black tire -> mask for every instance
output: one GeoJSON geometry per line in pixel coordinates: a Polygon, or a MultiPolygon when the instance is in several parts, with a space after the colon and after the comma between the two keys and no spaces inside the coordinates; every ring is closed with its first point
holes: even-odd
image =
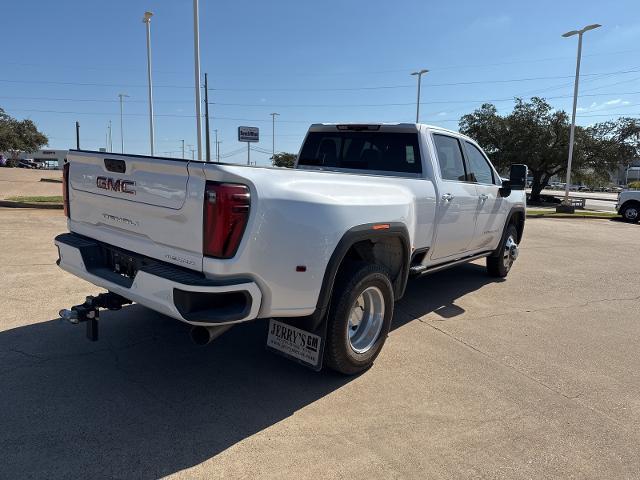
{"type": "Polygon", "coordinates": [[[486,262],[487,271],[490,276],[498,278],[503,278],[507,276],[512,266],[512,262],[505,262],[505,248],[508,240],[511,238],[518,242],[518,234],[515,225],[509,224],[506,228],[499,246],[493,254],[487,257],[486,262]]]}
{"type": "Polygon", "coordinates": [[[624,221],[631,223],[639,222],[640,218],[640,203],[631,202],[624,205],[620,212],[621,215],[624,221]]]}
{"type": "Polygon", "coordinates": [[[328,317],[327,334],[324,361],[325,365],[334,370],[343,374],[352,375],[362,372],[370,367],[380,352],[387,338],[393,316],[394,300],[393,288],[387,270],[379,265],[360,262],[345,266],[335,283],[328,317]],[[349,319],[352,309],[361,295],[371,287],[376,287],[371,290],[382,295],[384,309],[380,330],[372,345],[365,351],[361,353],[354,350],[351,343],[349,332],[349,319]]]}

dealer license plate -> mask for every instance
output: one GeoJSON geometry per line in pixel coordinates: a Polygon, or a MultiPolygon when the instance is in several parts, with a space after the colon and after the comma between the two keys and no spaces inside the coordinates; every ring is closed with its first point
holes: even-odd
{"type": "Polygon", "coordinates": [[[314,367],[318,367],[321,349],[321,337],[271,318],[267,340],[267,346],[297,360],[314,367]]]}

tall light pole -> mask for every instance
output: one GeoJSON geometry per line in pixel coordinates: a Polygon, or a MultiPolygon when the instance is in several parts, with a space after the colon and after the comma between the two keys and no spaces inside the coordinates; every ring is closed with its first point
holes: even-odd
{"type": "Polygon", "coordinates": [[[566,176],[565,195],[563,202],[564,211],[569,210],[573,210],[570,206],[569,195],[569,191],[571,176],[572,157],[573,153],[574,141],[575,124],[577,104],[580,67],[583,35],[587,31],[595,29],[602,25],[597,24],[591,24],[579,30],[575,30],[564,33],[562,37],[567,38],[578,34],[578,44],[576,70],[573,101],[572,115],[572,119],[570,131],[569,148],[567,170],[566,176]]]}
{"type": "Polygon", "coordinates": [[[195,85],[195,101],[196,113],[197,135],[197,146],[198,160],[202,160],[202,139],[201,116],[201,96],[200,73],[200,62],[199,39],[199,0],[193,0],[194,41],[194,63],[195,85]]]}
{"type": "Polygon", "coordinates": [[[419,123],[420,98],[421,90],[421,79],[422,75],[429,72],[429,70],[425,69],[421,69],[421,70],[414,72],[411,73],[411,75],[417,76],[417,94],[416,117],[416,123],[419,123]]]}
{"type": "Polygon", "coordinates": [[[208,76],[205,71],[204,78],[204,94],[205,116],[205,143],[206,161],[209,162],[211,161],[210,143],[210,136],[209,113],[208,86],[208,76]]]}
{"type": "Polygon", "coordinates": [[[124,144],[123,123],[123,99],[129,97],[129,95],[121,93],[118,94],[118,95],[120,102],[120,119],[121,141],[121,153],[124,153],[124,144]]]}
{"type": "Polygon", "coordinates": [[[143,21],[146,25],[146,34],[147,56],[148,89],[149,113],[150,144],[150,151],[152,157],[154,154],[154,124],[152,82],[151,54],[150,31],[150,20],[154,13],[147,11],[144,15],[143,21]]]}
{"type": "Polygon", "coordinates": [[[112,143],[112,122],[110,119],[107,126],[107,140],[106,145],[107,151],[112,152],[113,148],[112,143]]]}
{"type": "Polygon", "coordinates": [[[185,157],[185,140],[181,140],[182,154],[182,159],[186,158],[185,157]]]}
{"type": "Polygon", "coordinates": [[[275,117],[280,115],[281,114],[275,112],[270,114],[272,117],[272,163],[275,157],[275,117]]]}

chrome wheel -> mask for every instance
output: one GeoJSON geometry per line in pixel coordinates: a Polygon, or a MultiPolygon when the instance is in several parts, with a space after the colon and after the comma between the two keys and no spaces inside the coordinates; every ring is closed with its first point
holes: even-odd
{"type": "Polygon", "coordinates": [[[633,206],[629,207],[627,207],[624,212],[624,216],[626,220],[630,221],[634,221],[638,220],[638,217],[639,213],[637,208],[633,206]]]}
{"type": "Polygon", "coordinates": [[[517,258],[519,253],[518,246],[512,234],[506,239],[503,255],[503,264],[506,270],[509,271],[513,263],[517,258]]]}
{"type": "Polygon", "coordinates": [[[347,334],[350,346],[357,353],[364,353],[371,349],[379,335],[384,321],[385,305],[384,298],[382,292],[379,288],[371,286],[367,288],[358,296],[351,309],[349,316],[347,327],[347,334]]]}

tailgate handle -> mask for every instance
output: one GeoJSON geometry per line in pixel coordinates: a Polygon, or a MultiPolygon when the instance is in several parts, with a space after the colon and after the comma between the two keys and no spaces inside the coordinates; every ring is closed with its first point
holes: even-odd
{"type": "Polygon", "coordinates": [[[126,168],[126,164],[124,160],[110,159],[104,158],[104,162],[106,170],[111,172],[118,173],[125,173],[126,168]]]}

